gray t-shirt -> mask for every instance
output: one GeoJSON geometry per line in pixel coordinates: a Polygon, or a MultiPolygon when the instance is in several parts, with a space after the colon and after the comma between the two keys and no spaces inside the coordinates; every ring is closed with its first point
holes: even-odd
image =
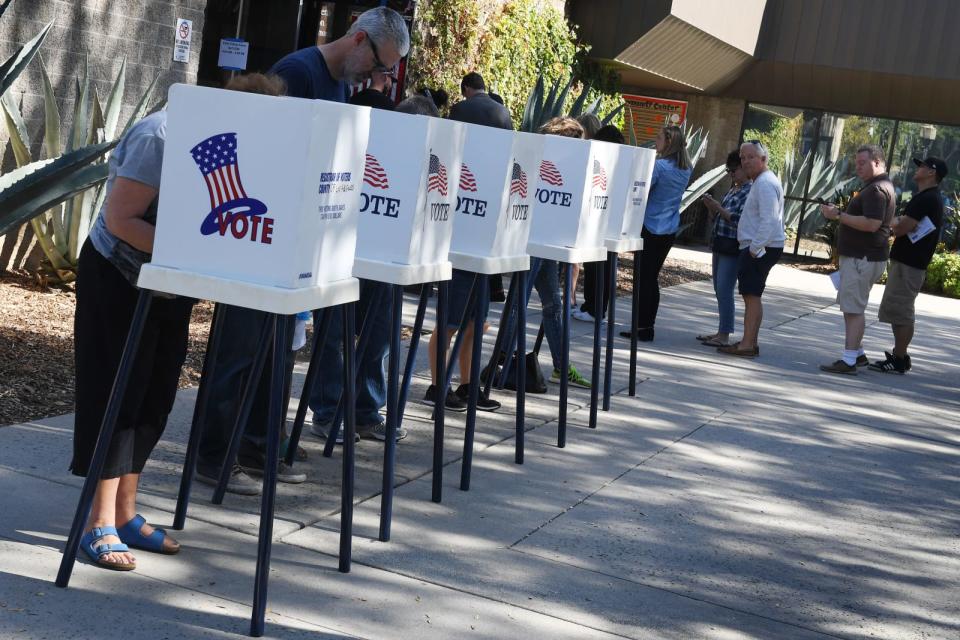
{"type": "MultiPolygon", "coordinates": [[[[116,177],[122,177],[159,189],[167,119],[165,110],[144,117],[130,129],[112,153],[110,159],[104,204],[90,232],[90,240],[99,253],[119,269],[131,284],[135,285],[142,265],[150,261],[150,254],[140,251],[112,234],[107,228],[104,218],[104,214],[116,177]]],[[[148,223],[155,224],[157,213],[157,198],[148,207],[143,219],[148,223]]]]}

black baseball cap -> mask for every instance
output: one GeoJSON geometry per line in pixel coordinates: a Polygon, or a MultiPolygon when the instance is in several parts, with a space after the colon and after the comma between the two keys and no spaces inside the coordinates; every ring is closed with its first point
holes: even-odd
{"type": "Polygon", "coordinates": [[[922,160],[915,158],[912,161],[918,166],[924,166],[933,169],[936,173],[938,180],[942,181],[944,177],[948,174],[948,169],[946,164],[942,159],[934,157],[927,157],[926,159],[922,160]]]}

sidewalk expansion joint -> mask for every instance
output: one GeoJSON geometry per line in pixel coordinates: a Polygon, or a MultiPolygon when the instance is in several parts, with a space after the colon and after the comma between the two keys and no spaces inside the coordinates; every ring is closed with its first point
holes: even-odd
{"type": "Polygon", "coordinates": [[[604,489],[636,470],[674,445],[692,436],[706,426],[722,417],[727,413],[726,408],[692,430],[662,447],[639,462],[623,471],[615,477],[603,483],[595,490],[586,494],[570,506],[558,513],[505,548],[512,549],[527,539],[586,501],[604,489]]]}

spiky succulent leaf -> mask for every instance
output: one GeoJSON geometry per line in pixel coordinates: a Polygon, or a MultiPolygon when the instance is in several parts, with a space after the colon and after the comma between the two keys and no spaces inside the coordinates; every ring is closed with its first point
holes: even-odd
{"type": "Polygon", "coordinates": [[[4,94],[0,99],[6,125],[10,138],[10,143],[13,151],[17,166],[21,167],[29,164],[32,160],[30,149],[30,139],[20,110],[11,94],[4,94]]]}
{"type": "Polygon", "coordinates": [[[0,95],[4,94],[17,78],[23,70],[27,67],[42,45],[53,24],[52,20],[32,39],[20,47],[5,61],[0,66],[0,95]]]}
{"type": "Polygon", "coordinates": [[[53,88],[45,65],[41,55],[39,59],[44,93],[44,107],[45,121],[44,138],[46,146],[46,157],[55,158],[61,154],[61,141],[60,132],[61,122],[59,110],[53,88]]]}

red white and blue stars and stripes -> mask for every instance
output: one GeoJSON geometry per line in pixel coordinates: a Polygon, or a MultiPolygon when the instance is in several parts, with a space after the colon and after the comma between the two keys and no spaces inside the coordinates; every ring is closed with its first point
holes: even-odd
{"type": "Polygon", "coordinates": [[[559,170],[555,164],[548,160],[542,160],[539,173],[540,179],[549,184],[558,187],[563,186],[563,179],[559,170]]]}
{"type": "Polygon", "coordinates": [[[223,133],[208,138],[192,148],[191,153],[204,178],[209,193],[211,209],[215,209],[226,203],[247,197],[240,176],[237,157],[237,133],[223,133]]]}
{"type": "Polygon", "coordinates": [[[593,169],[593,179],[592,183],[594,187],[598,187],[603,191],[607,191],[607,176],[605,171],[599,161],[595,159],[593,169]]]}
{"type": "Polygon", "coordinates": [[[459,188],[464,191],[477,192],[478,188],[476,178],[469,168],[466,164],[461,164],[461,170],[459,188]]]}
{"type": "Polygon", "coordinates": [[[366,154],[366,161],[363,182],[373,187],[384,189],[389,189],[389,181],[385,170],[374,156],[370,154],[366,154]]]}
{"type": "Polygon", "coordinates": [[[430,154],[428,174],[427,192],[437,191],[443,196],[447,196],[448,192],[447,179],[447,171],[444,165],[440,161],[439,157],[434,154],[430,154]]]}
{"type": "Polygon", "coordinates": [[[510,195],[518,194],[522,198],[527,198],[527,176],[519,163],[515,162],[514,161],[512,170],[510,186],[510,195]]]}

